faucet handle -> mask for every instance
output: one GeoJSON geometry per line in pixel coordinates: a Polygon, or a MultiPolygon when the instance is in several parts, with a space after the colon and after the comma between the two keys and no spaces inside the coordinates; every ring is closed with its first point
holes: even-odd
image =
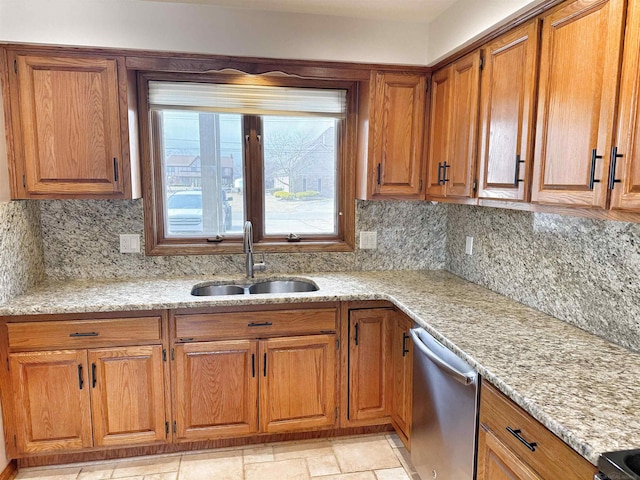
{"type": "Polygon", "coordinates": [[[253,268],[257,271],[263,271],[266,269],[266,265],[264,257],[264,254],[261,254],[261,260],[258,262],[254,263],[253,268]]]}

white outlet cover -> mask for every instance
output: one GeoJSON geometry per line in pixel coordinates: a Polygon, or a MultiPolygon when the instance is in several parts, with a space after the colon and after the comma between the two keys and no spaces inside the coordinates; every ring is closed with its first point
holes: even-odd
{"type": "Polygon", "coordinates": [[[473,253],[473,244],[474,238],[471,236],[466,236],[465,251],[466,254],[468,255],[472,255],[473,253]]]}
{"type": "Polygon", "coordinates": [[[120,253],[140,253],[140,234],[120,234],[120,253]]]}
{"type": "Polygon", "coordinates": [[[359,249],[377,249],[377,231],[360,231],[360,240],[359,249]]]}

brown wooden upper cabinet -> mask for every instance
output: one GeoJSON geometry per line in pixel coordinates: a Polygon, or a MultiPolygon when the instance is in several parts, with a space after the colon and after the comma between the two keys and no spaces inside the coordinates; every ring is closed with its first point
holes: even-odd
{"type": "Polygon", "coordinates": [[[620,106],[616,146],[616,152],[612,150],[611,161],[618,161],[611,166],[608,185],[611,190],[611,209],[640,212],[640,63],[637,56],[640,51],[640,2],[635,1],[629,3],[629,9],[627,13],[627,23],[619,102],[620,106]]]}
{"type": "Polygon", "coordinates": [[[606,208],[609,172],[613,142],[614,125],[626,0],[576,0],[562,5],[543,16],[536,140],[532,201],[539,203],[606,208]]]}
{"type": "Polygon", "coordinates": [[[380,199],[385,198],[424,199],[424,135],[426,108],[426,75],[417,73],[402,73],[373,71],[369,82],[363,82],[361,86],[360,105],[359,152],[357,168],[357,197],[361,199],[380,199]]]}
{"type": "Polygon", "coordinates": [[[483,199],[495,199],[515,201],[528,201],[533,160],[533,146],[535,115],[536,84],[538,63],[539,29],[539,21],[536,20],[511,31],[485,46],[485,63],[481,78],[481,141],[479,157],[479,175],[478,198],[483,199]]]}
{"type": "Polygon", "coordinates": [[[432,79],[429,143],[427,196],[440,200],[444,198],[471,198],[474,194],[475,171],[480,79],[481,51],[476,51],[434,73],[432,79]]]}
{"type": "Polygon", "coordinates": [[[130,162],[130,151],[137,151],[130,143],[128,115],[135,121],[134,111],[129,112],[128,104],[135,106],[135,101],[128,102],[129,88],[123,58],[117,57],[62,55],[11,50],[6,52],[8,65],[9,105],[4,109],[11,114],[7,129],[9,135],[12,198],[135,198],[140,196],[137,158],[130,162]]]}

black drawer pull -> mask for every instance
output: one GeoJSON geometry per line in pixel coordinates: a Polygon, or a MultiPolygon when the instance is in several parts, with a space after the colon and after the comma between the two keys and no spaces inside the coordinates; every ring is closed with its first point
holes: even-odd
{"type": "Polygon", "coordinates": [[[78,367],[78,375],[79,389],[82,390],[83,388],[84,383],[83,374],[83,368],[81,364],[79,364],[78,367]]]}
{"type": "Polygon", "coordinates": [[[537,445],[537,443],[535,442],[528,442],[520,435],[521,431],[522,430],[518,429],[515,430],[508,426],[506,428],[507,432],[508,431],[514,436],[530,450],[530,451],[534,452],[537,445]]]}
{"type": "Polygon", "coordinates": [[[96,386],[97,381],[96,374],[96,367],[97,369],[96,363],[92,363],[92,388],[95,388],[96,386]]]}
{"type": "Polygon", "coordinates": [[[272,322],[252,322],[248,324],[248,327],[257,327],[268,326],[272,326],[272,322]]]}
{"type": "Polygon", "coordinates": [[[402,357],[404,357],[409,351],[406,347],[406,341],[409,337],[410,336],[405,333],[407,332],[403,332],[402,343],[402,357]]]}
{"type": "Polygon", "coordinates": [[[68,335],[71,337],[95,337],[99,336],[99,333],[97,332],[75,332],[77,333],[72,333],[68,335]]]}

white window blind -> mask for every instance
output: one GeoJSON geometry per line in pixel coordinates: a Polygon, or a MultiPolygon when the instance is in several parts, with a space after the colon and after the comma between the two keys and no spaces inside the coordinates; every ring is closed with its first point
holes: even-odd
{"type": "Polygon", "coordinates": [[[346,90],[255,85],[215,84],[209,83],[179,82],[149,81],[149,104],[151,109],[191,109],[257,115],[302,115],[327,116],[341,118],[346,117],[346,90]]]}

